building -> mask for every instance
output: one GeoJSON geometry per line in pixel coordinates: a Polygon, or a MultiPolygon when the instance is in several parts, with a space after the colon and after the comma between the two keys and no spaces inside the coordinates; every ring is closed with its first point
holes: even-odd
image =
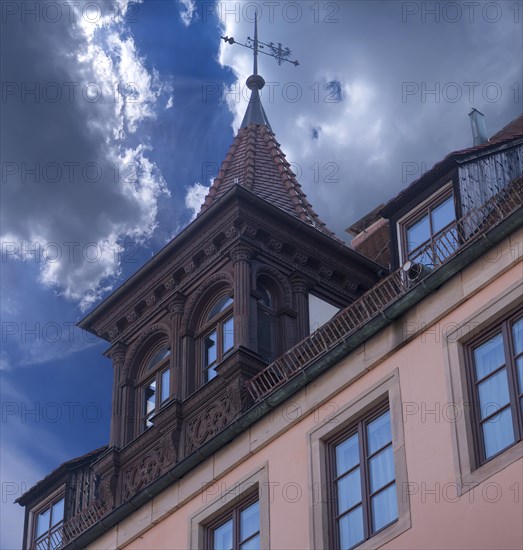
{"type": "MultiPolygon", "coordinates": [[[[109,445],[62,465],[17,500],[26,508],[24,548],[156,549],[217,548],[522,548],[521,487],[523,469],[523,341],[522,278],[523,116],[490,138],[481,135],[473,148],[451,153],[392,200],[351,226],[355,248],[348,248],[324,226],[306,199],[274,136],[258,95],[264,81],[257,73],[248,79],[251,97],[245,117],[197,219],[80,323],[81,327],[107,340],[114,370],[113,407],[109,445]]],[[[472,112],[474,129],[481,114],[472,112]]]]}

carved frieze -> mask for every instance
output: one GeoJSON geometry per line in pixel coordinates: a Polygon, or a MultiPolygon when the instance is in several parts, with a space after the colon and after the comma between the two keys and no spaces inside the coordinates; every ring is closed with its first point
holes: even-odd
{"type": "Polygon", "coordinates": [[[122,499],[125,501],[137,494],[142,489],[151,483],[159,477],[177,460],[177,452],[174,448],[174,438],[168,434],[164,434],[159,441],[154,447],[130,462],[122,471],[122,499]]]}
{"type": "Polygon", "coordinates": [[[229,390],[221,396],[213,401],[199,412],[186,421],[185,426],[185,434],[184,443],[185,455],[188,455],[221,431],[236,417],[240,410],[241,406],[241,400],[238,392],[229,390]]]}

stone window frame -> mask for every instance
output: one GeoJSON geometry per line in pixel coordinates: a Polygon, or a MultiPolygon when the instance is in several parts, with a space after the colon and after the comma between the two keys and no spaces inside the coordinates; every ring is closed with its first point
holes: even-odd
{"type": "Polygon", "coordinates": [[[331,523],[327,490],[328,476],[328,447],[333,438],[342,433],[349,427],[360,420],[378,406],[387,402],[390,411],[398,505],[398,520],[355,547],[359,550],[369,550],[383,545],[397,537],[411,527],[410,500],[407,482],[408,482],[403,420],[399,376],[399,370],[397,368],[339,409],[337,403],[333,403],[334,413],[307,433],[309,453],[308,460],[312,499],[310,510],[311,525],[310,538],[312,548],[328,550],[330,546],[329,530],[331,523]]]}
{"type": "Polygon", "coordinates": [[[452,442],[456,483],[460,497],[495,474],[523,457],[523,440],[517,442],[481,465],[477,456],[475,430],[470,392],[468,370],[470,366],[467,360],[468,346],[481,334],[493,328],[500,323],[520,306],[523,292],[523,283],[519,282],[509,287],[503,294],[494,298],[459,323],[453,325],[453,329],[446,331],[443,338],[445,371],[448,385],[449,401],[447,408],[446,418],[452,426],[452,442]]]}
{"type": "Polygon", "coordinates": [[[258,496],[260,519],[260,548],[270,550],[270,537],[269,514],[270,490],[268,467],[268,463],[265,463],[254,471],[228,487],[222,482],[218,481],[208,482],[199,497],[205,500],[208,494],[210,499],[201,509],[191,516],[189,521],[190,525],[188,546],[189,550],[201,550],[205,548],[208,534],[208,526],[213,524],[219,517],[243,503],[257,492],[258,496]],[[215,494],[215,489],[219,490],[219,495],[215,494]]]}

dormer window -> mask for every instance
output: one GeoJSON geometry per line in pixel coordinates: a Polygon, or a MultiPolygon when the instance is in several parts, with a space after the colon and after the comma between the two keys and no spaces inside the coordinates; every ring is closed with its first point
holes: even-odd
{"type": "Polygon", "coordinates": [[[146,430],[152,426],[152,418],[169,399],[171,394],[170,381],[170,360],[171,350],[165,346],[163,346],[155,352],[146,363],[142,378],[145,381],[141,384],[143,401],[142,409],[141,430],[146,430]]]}
{"type": "Polygon", "coordinates": [[[431,199],[401,222],[402,248],[403,262],[408,260],[431,267],[435,267],[454,252],[458,245],[457,232],[451,227],[456,218],[456,213],[452,191],[448,190],[431,199]]]}
{"type": "Polygon", "coordinates": [[[202,338],[202,374],[203,384],[216,377],[216,367],[234,347],[234,321],[232,312],[233,306],[233,299],[228,295],[224,295],[213,304],[205,318],[204,326],[202,328],[203,337],[202,338]]]}
{"type": "Polygon", "coordinates": [[[59,548],[62,544],[62,531],[64,519],[64,499],[63,494],[48,503],[34,515],[34,534],[32,547],[38,550],[54,550],[59,548]]]}

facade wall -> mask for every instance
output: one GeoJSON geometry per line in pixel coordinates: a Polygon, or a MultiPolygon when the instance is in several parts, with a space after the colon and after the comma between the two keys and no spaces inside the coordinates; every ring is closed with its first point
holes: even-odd
{"type": "Polygon", "coordinates": [[[337,430],[353,411],[364,406],[366,397],[389,384],[401,400],[391,406],[396,467],[404,461],[406,479],[397,475],[401,527],[392,540],[371,539],[360,548],[371,548],[382,542],[385,548],[521,548],[523,544],[522,513],[523,443],[519,442],[492,461],[472,472],[468,471],[463,446],[466,437],[465,406],[459,399],[456,372],[462,367],[454,352],[458,344],[497,316],[521,303],[523,271],[523,230],[519,230],[484,257],[480,258],[414,307],[405,315],[369,340],[194,470],[124,520],[87,548],[164,549],[184,549],[197,546],[197,523],[222,500],[225,507],[228,494],[236,494],[253,479],[260,483],[263,531],[263,507],[267,508],[271,548],[318,548],[322,536],[320,523],[323,506],[315,482],[315,471],[318,467],[317,434],[337,430]],[[470,476],[476,476],[478,486],[469,485],[470,476]]]}

